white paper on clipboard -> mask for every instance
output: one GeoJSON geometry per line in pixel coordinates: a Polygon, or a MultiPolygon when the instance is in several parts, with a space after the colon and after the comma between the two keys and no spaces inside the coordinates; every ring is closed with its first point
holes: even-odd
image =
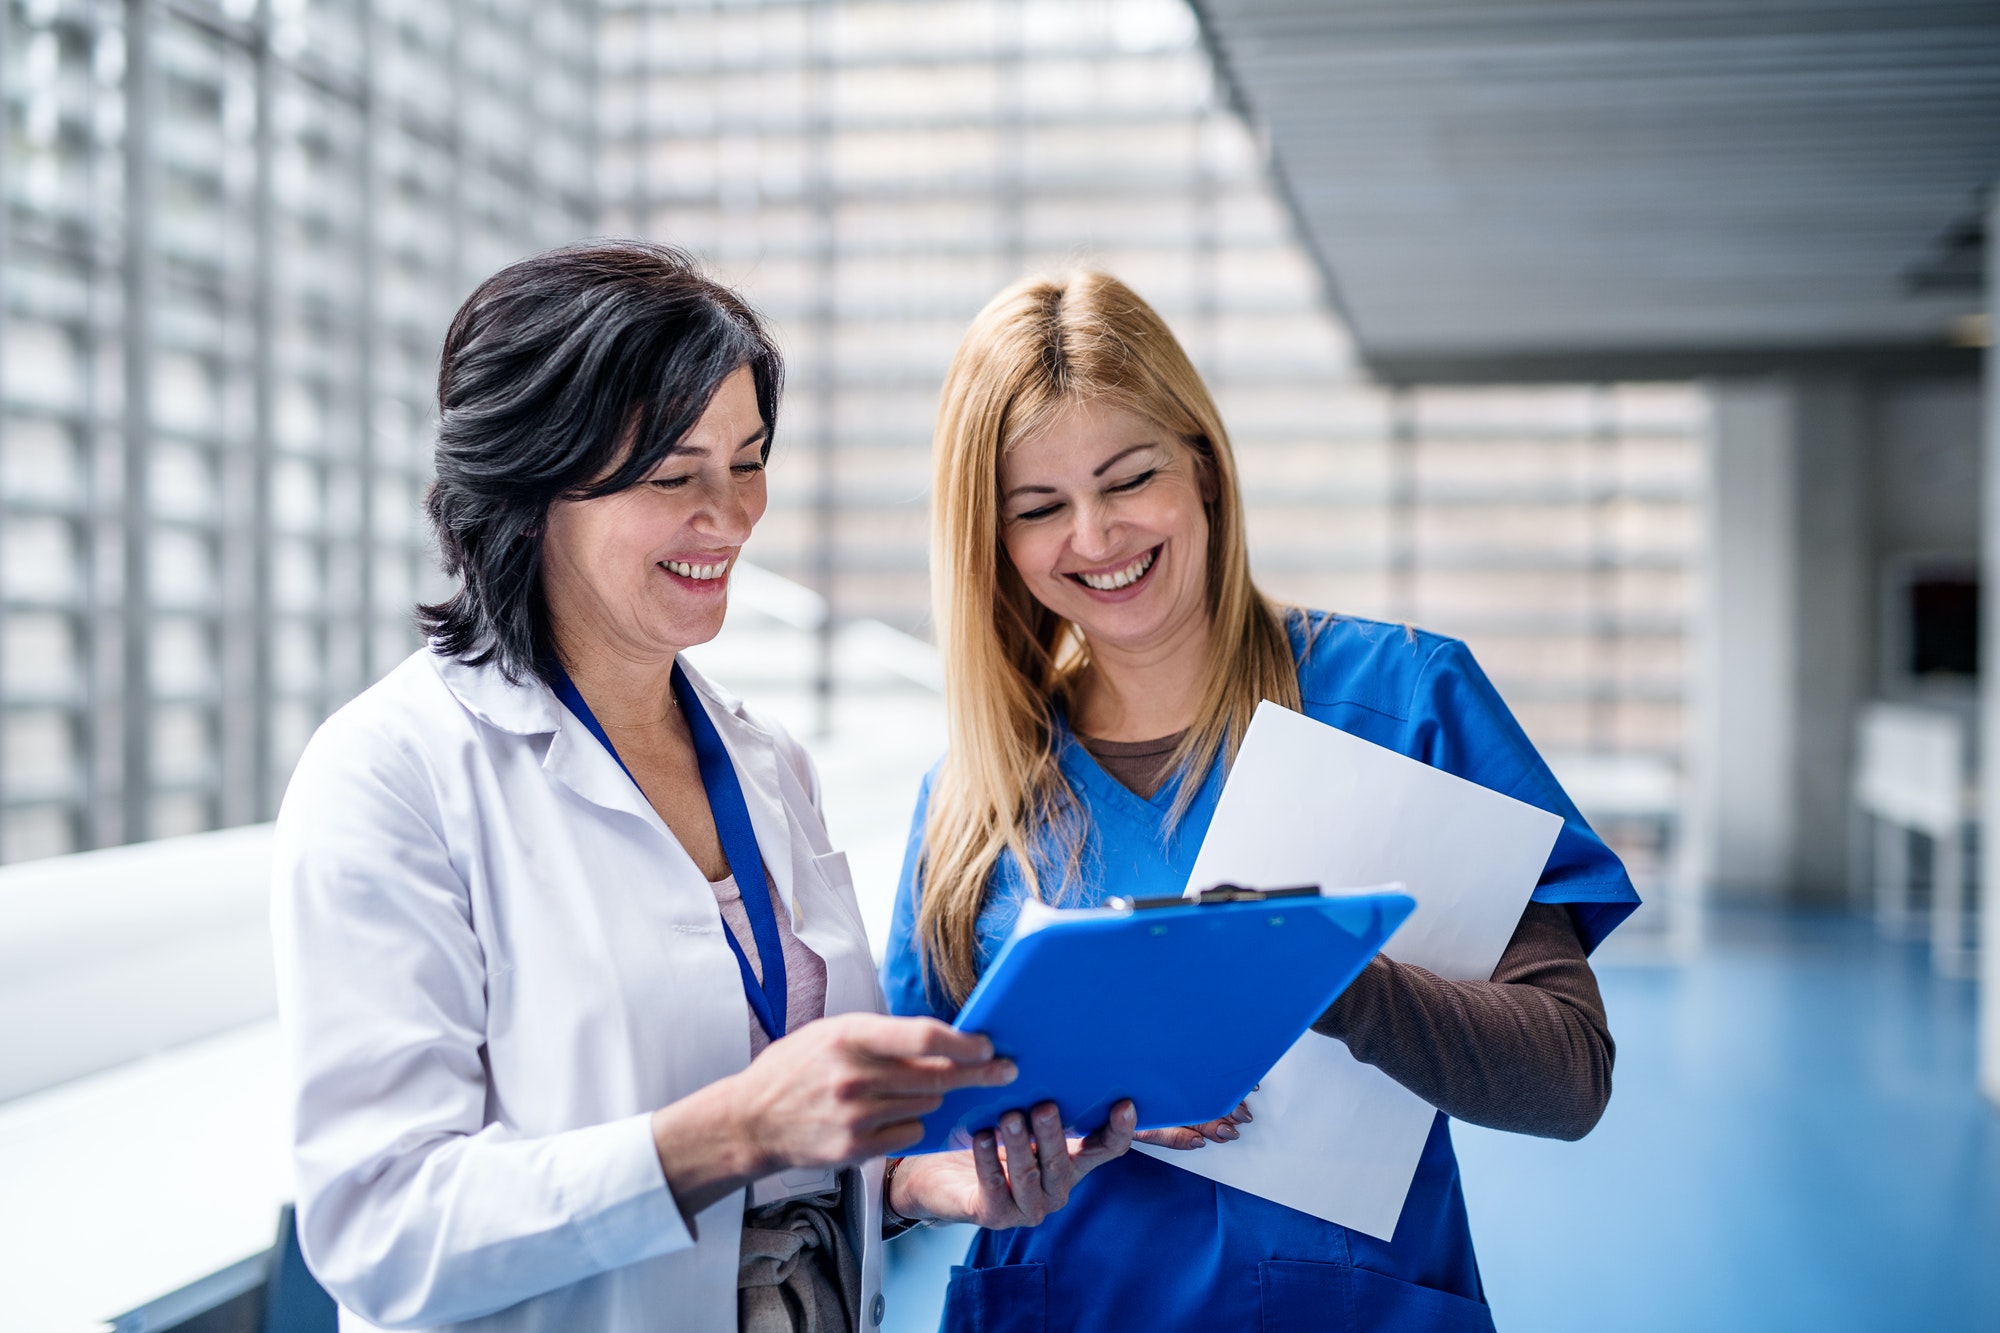
{"type": "MultiPolygon", "coordinates": [[[[1327,889],[1399,881],[1419,904],[1383,952],[1451,979],[1488,979],[1517,925],[1563,826],[1559,817],[1268,702],[1259,706],[1225,785],[1189,882],[1194,889],[1228,881],[1254,886],[1316,883],[1327,889]]],[[[1433,1108],[1378,1070],[1354,1059],[1340,1042],[1308,1031],[1248,1099],[1254,1117],[1240,1140],[1186,1152],[1137,1144],[1135,1149],[1194,1173],[1385,1240],[1391,1239],[1433,1120],[1433,1108]]]]}

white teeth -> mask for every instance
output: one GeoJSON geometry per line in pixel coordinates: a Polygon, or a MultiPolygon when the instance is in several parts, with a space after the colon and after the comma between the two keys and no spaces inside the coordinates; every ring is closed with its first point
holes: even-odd
{"type": "Polygon", "coordinates": [[[1075,576],[1087,586],[1095,590],[1104,591],[1118,590],[1133,583],[1147,572],[1155,557],[1155,551],[1147,551],[1123,569],[1110,574],[1079,573],[1075,576]]]}
{"type": "Polygon", "coordinates": [[[705,581],[720,578],[727,572],[728,567],[727,563],[697,565],[673,560],[662,561],[665,568],[679,576],[700,581],[705,581]]]}

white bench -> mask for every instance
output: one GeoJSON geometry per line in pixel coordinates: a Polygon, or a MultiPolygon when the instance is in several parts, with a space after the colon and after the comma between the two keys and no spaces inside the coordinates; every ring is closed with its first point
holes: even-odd
{"type": "Polygon", "coordinates": [[[0,1182],[0,1329],[87,1330],[268,1248],[280,1206],[292,1195],[269,932],[270,827],[256,826],[0,867],[0,1182]]]}
{"type": "Polygon", "coordinates": [[[1928,929],[1934,965],[1943,975],[1970,976],[1973,964],[1974,917],[1967,892],[1966,836],[1977,814],[1965,722],[1948,709],[1875,701],[1863,707],[1857,721],[1854,802],[1873,837],[1871,893],[1879,930],[1894,938],[1906,938],[1921,919],[1913,907],[1907,834],[1917,831],[1931,840],[1933,851],[1928,929]]]}
{"type": "Polygon", "coordinates": [[[0,1102],[270,1017],[276,1011],[269,923],[271,827],[260,825],[27,862],[0,868],[0,1102]]]}

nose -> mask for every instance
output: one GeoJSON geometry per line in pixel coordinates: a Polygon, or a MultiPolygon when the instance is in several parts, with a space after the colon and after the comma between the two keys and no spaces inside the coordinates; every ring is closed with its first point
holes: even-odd
{"type": "Polygon", "coordinates": [[[1109,558],[1116,553],[1116,525],[1107,507],[1092,499],[1077,503],[1072,509],[1073,517],[1070,538],[1070,548],[1079,558],[1091,562],[1109,558]]]}
{"type": "Polygon", "coordinates": [[[754,526],[755,519],[747,490],[725,472],[721,480],[704,486],[707,503],[703,506],[706,523],[701,524],[720,545],[740,545],[747,541],[754,526]]]}

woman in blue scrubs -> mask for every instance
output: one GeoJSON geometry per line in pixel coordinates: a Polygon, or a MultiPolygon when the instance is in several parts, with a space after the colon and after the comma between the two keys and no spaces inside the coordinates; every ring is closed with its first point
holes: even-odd
{"type": "MultiPolygon", "coordinates": [[[[964,339],[944,388],[937,439],[933,553],[935,612],[945,656],[951,748],[921,790],[883,972],[892,1012],[952,1018],[1031,896],[1066,905],[1177,892],[1185,885],[1234,751],[1259,700],[1268,699],[1561,816],[1565,827],[1492,981],[1461,983],[1379,957],[1315,1026],[1440,1109],[1397,1227],[1384,1242],[1135,1153],[1097,1169],[1040,1228],[981,1231],[948,1289],[947,1330],[1486,1330],[1494,1325],[1482,1291],[1446,1117],[1549,1137],[1578,1138],[1595,1124],[1609,1096],[1613,1048],[1587,955],[1639,902],[1623,866],[1585,824],[1462,643],[1407,627],[1275,606],[1251,584],[1234,460],[1213,400],[1162,320],[1116,279],[1089,273],[1017,284],[988,304],[964,339]]],[[[890,1163],[890,1214],[922,1223],[928,1159],[890,1163]]],[[[1187,1150],[1257,1132],[1243,1108],[1222,1122],[1154,1134],[1154,1142],[1187,1150]]],[[[1001,1140],[1028,1150],[1021,1126],[1004,1124],[1001,1140]]]]}

